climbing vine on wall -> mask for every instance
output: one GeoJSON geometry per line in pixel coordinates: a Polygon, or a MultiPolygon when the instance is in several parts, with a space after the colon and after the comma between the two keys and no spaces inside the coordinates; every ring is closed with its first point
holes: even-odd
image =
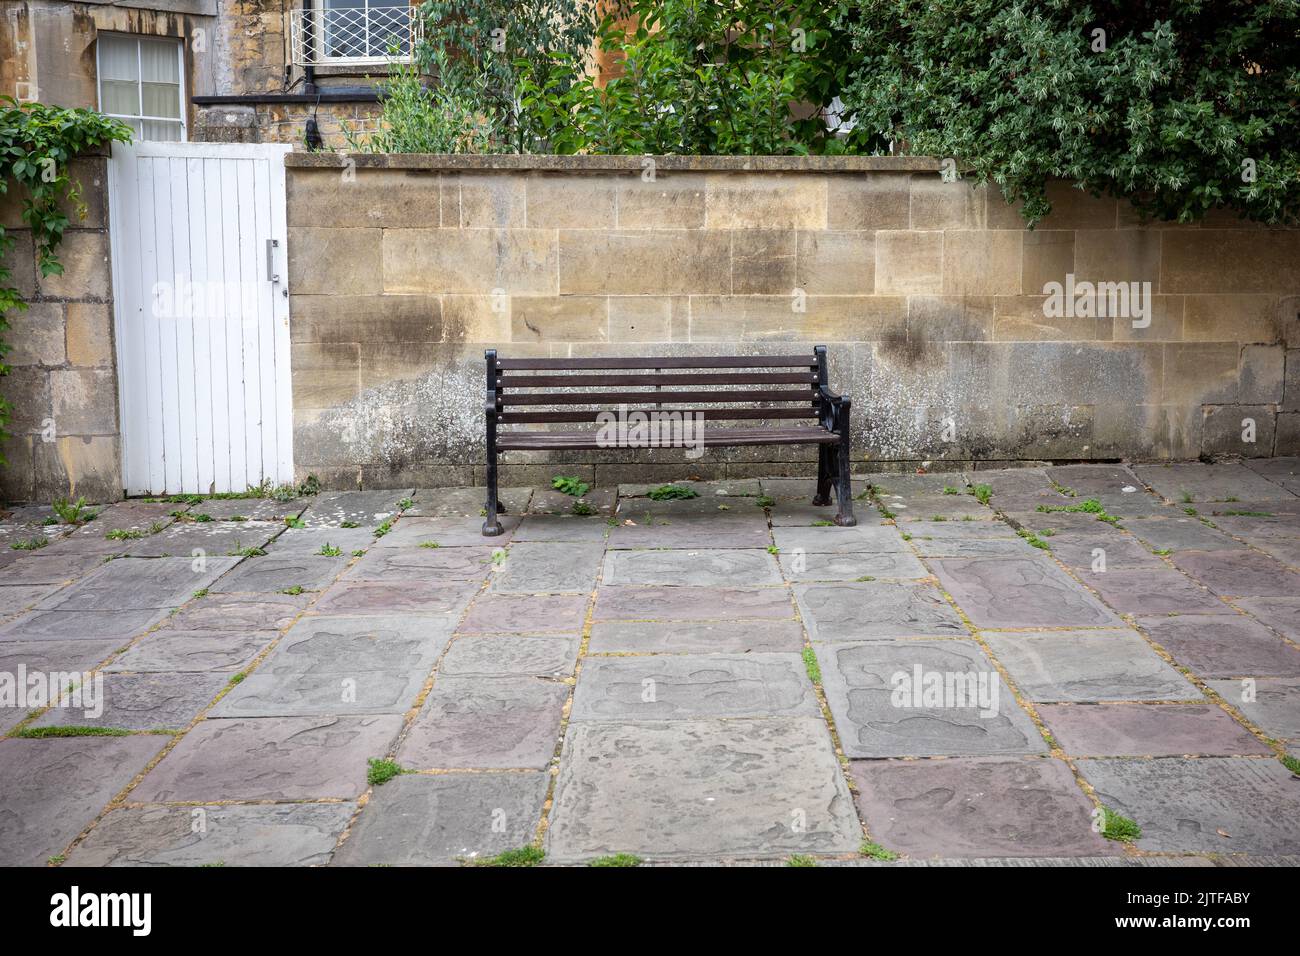
{"type": "MultiPolygon", "coordinates": [[[[18,104],[12,97],[0,97],[0,197],[7,196],[11,189],[21,198],[21,218],[31,232],[41,276],[62,274],[62,266],[55,255],[69,222],[68,211],[84,219],[86,208],[78,184],[69,177],[70,161],[82,152],[115,140],[129,143],[132,131],[126,125],[89,110],[63,108],[35,103],[18,104]]],[[[10,368],[2,362],[10,347],[5,341],[9,313],[26,309],[28,304],[12,283],[11,254],[15,241],[0,222],[0,375],[8,374],[10,368]]],[[[0,397],[0,442],[6,437],[10,411],[9,403],[0,397]]]]}

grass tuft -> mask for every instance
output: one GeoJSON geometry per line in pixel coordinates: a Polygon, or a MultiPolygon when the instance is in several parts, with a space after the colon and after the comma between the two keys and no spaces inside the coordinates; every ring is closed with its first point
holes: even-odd
{"type": "Polygon", "coordinates": [[[816,685],[820,685],[822,681],[822,676],[817,658],[813,649],[809,647],[804,647],[801,653],[809,679],[816,685]]]}
{"type": "Polygon", "coordinates": [[[648,491],[648,497],[657,501],[670,500],[691,499],[699,497],[699,493],[694,489],[683,486],[671,484],[666,484],[648,491]]]}
{"type": "Polygon", "coordinates": [[[505,851],[493,857],[467,861],[468,865],[480,867],[531,867],[539,864],[544,860],[545,852],[539,848],[531,846],[524,847],[505,851]]]}
{"type": "Polygon", "coordinates": [[[588,867],[637,867],[643,862],[642,858],[632,854],[624,853],[618,853],[612,855],[602,856],[589,861],[588,867]]]}
{"type": "Polygon", "coordinates": [[[1102,836],[1113,841],[1131,843],[1141,837],[1141,828],[1135,821],[1103,806],[1100,810],[1102,817],[1102,825],[1101,832],[1102,836]]]}
{"type": "Polygon", "coordinates": [[[400,766],[396,761],[385,758],[372,758],[368,760],[367,781],[371,786],[380,786],[400,775],[412,772],[400,766]]]}
{"type": "Polygon", "coordinates": [[[869,858],[885,861],[893,861],[899,859],[899,854],[885,848],[878,843],[870,841],[864,841],[859,848],[859,854],[869,858]]]}

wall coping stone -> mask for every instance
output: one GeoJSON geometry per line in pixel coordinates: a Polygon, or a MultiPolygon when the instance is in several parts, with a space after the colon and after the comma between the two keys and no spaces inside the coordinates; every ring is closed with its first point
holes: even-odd
{"type": "Polygon", "coordinates": [[[732,172],[801,172],[817,174],[879,172],[888,173],[939,172],[940,160],[928,157],[902,156],[711,156],[671,155],[647,157],[640,155],[442,154],[311,153],[295,152],[284,156],[287,167],[333,169],[344,168],[350,159],[356,168],[439,171],[487,170],[494,171],[605,172],[641,172],[645,158],[653,158],[656,169],[664,171],[732,172]]]}

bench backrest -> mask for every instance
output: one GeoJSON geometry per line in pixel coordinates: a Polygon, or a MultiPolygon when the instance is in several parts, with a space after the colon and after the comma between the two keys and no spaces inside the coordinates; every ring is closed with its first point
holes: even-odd
{"type": "Polygon", "coordinates": [[[499,424],[595,422],[600,412],[623,406],[629,411],[660,411],[666,408],[700,413],[713,420],[769,419],[814,419],[820,415],[820,387],[827,382],[826,347],[818,345],[811,354],[795,355],[610,357],[606,358],[499,358],[494,349],[487,352],[488,400],[499,424]]]}

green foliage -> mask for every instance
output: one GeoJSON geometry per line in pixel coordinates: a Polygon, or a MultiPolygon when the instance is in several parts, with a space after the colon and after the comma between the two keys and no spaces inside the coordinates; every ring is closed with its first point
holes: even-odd
{"type": "Polygon", "coordinates": [[[342,555],[342,549],[327,542],[325,542],[317,553],[322,556],[335,557],[342,555]]]}
{"type": "MultiPolygon", "coordinates": [[[[0,195],[6,195],[13,187],[21,198],[22,218],[31,231],[41,276],[60,275],[64,269],[55,255],[69,221],[69,210],[84,220],[87,211],[78,185],[69,175],[71,161],[80,153],[113,141],[130,142],[131,128],[92,111],[35,104],[18,104],[12,97],[0,96],[0,195]]],[[[11,285],[11,270],[4,261],[13,247],[15,241],[0,224],[0,377],[10,371],[3,358],[10,348],[2,339],[9,328],[7,314],[28,308],[19,291],[11,285]]],[[[10,404],[0,397],[0,441],[7,435],[4,429],[10,415],[10,404]]]]}
{"type": "Polygon", "coordinates": [[[822,676],[818,660],[814,651],[809,647],[804,647],[801,652],[801,656],[805,665],[805,670],[811,682],[816,685],[822,684],[822,676]]]}
{"type": "Polygon", "coordinates": [[[571,512],[574,516],[585,517],[593,516],[598,514],[598,509],[585,500],[579,499],[574,501],[571,508],[571,512]]]}
{"type": "Polygon", "coordinates": [[[583,62],[593,45],[599,20],[598,0],[426,0],[420,9],[425,25],[424,38],[416,52],[419,67],[437,78],[439,87],[453,103],[466,107],[486,124],[493,147],[518,152],[540,152],[535,136],[538,124],[521,122],[525,94],[522,77],[542,74],[557,59],[575,66],[569,75],[550,74],[556,96],[563,96],[582,72],[583,62]]]}
{"type": "Polygon", "coordinates": [[[394,63],[389,66],[389,77],[381,89],[382,108],[376,132],[365,133],[344,122],[341,129],[350,151],[373,153],[493,153],[496,133],[490,116],[479,112],[471,98],[443,87],[427,88],[416,67],[394,63]]]}
{"type": "Polygon", "coordinates": [[[632,0],[603,20],[598,32],[600,48],[619,65],[608,78],[584,74],[580,54],[559,54],[544,62],[520,63],[520,123],[524,131],[521,141],[555,153],[656,154],[729,154],[762,155],[860,150],[870,140],[855,132],[840,140],[822,118],[821,107],[829,105],[847,79],[846,34],[832,29],[831,5],[811,0],[632,0]]]}
{"type": "Polygon", "coordinates": [[[21,539],[13,541],[10,546],[12,550],[37,550],[46,546],[49,544],[49,540],[42,536],[37,536],[27,539],[21,539]]]}
{"type": "Polygon", "coordinates": [[[659,501],[666,500],[691,499],[699,497],[699,493],[694,489],[688,487],[670,484],[666,484],[650,490],[647,495],[650,499],[659,501]]]}
{"type": "Polygon", "coordinates": [[[861,845],[859,851],[860,855],[879,860],[886,861],[892,861],[896,860],[900,857],[896,852],[886,849],[878,843],[870,841],[864,841],[861,845]]]}
{"type": "Polygon", "coordinates": [[[970,492],[982,505],[988,505],[993,495],[993,490],[990,485],[981,483],[971,486],[970,492]]]}
{"type": "Polygon", "coordinates": [[[1101,817],[1101,833],[1103,837],[1114,841],[1131,843],[1140,838],[1142,831],[1140,825],[1133,820],[1122,815],[1115,811],[1103,807],[1097,811],[1101,817]]]}
{"type": "Polygon", "coordinates": [[[83,495],[73,503],[66,498],[61,498],[52,502],[52,508],[61,523],[69,525],[79,526],[91,520],[96,516],[96,512],[91,509],[83,495]]]}
{"type": "Polygon", "coordinates": [[[384,758],[372,758],[368,760],[367,781],[372,786],[379,786],[396,777],[411,772],[401,767],[396,761],[384,758]]]}
{"type": "Polygon", "coordinates": [[[1050,210],[1045,188],[1049,178],[1065,178],[1092,194],[1127,196],[1144,216],[1194,222],[1216,207],[1229,207],[1249,219],[1272,224],[1295,224],[1300,210],[1300,122],[1295,106],[1300,93],[1300,7],[1292,0],[1270,2],[1179,0],[1161,4],[1052,0],[1031,4],[981,0],[860,0],[844,6],[837,21],[850,37],[854,72],[842,98],[860,125],[891,139],[904,152],[955,158],[977,182],[995,182],[1009,200],[1022,200],[1025,219],[1033,225],[1050,210]]]}
{"type": "Polygon", "coordinates": [[[588,864],[589,867],[639,867],[644,860],[634,854],[618,853],[592,859],[588,864]]]}
{"type": "Polygon", "coordinates": [[[483,867],[531,867],[539,864],[544,860],[545,852],[539,848],[531,846],[524,847],[505,851],[495,856],[476,860],[465,860],[469,865],[483,867]]]}
{"type": "Polygon", "coordinates": [[[552,480],[552,488],[564,494],[580,498],[590,490],[590,485],[577,477],[555,476],[552,480]]]}

